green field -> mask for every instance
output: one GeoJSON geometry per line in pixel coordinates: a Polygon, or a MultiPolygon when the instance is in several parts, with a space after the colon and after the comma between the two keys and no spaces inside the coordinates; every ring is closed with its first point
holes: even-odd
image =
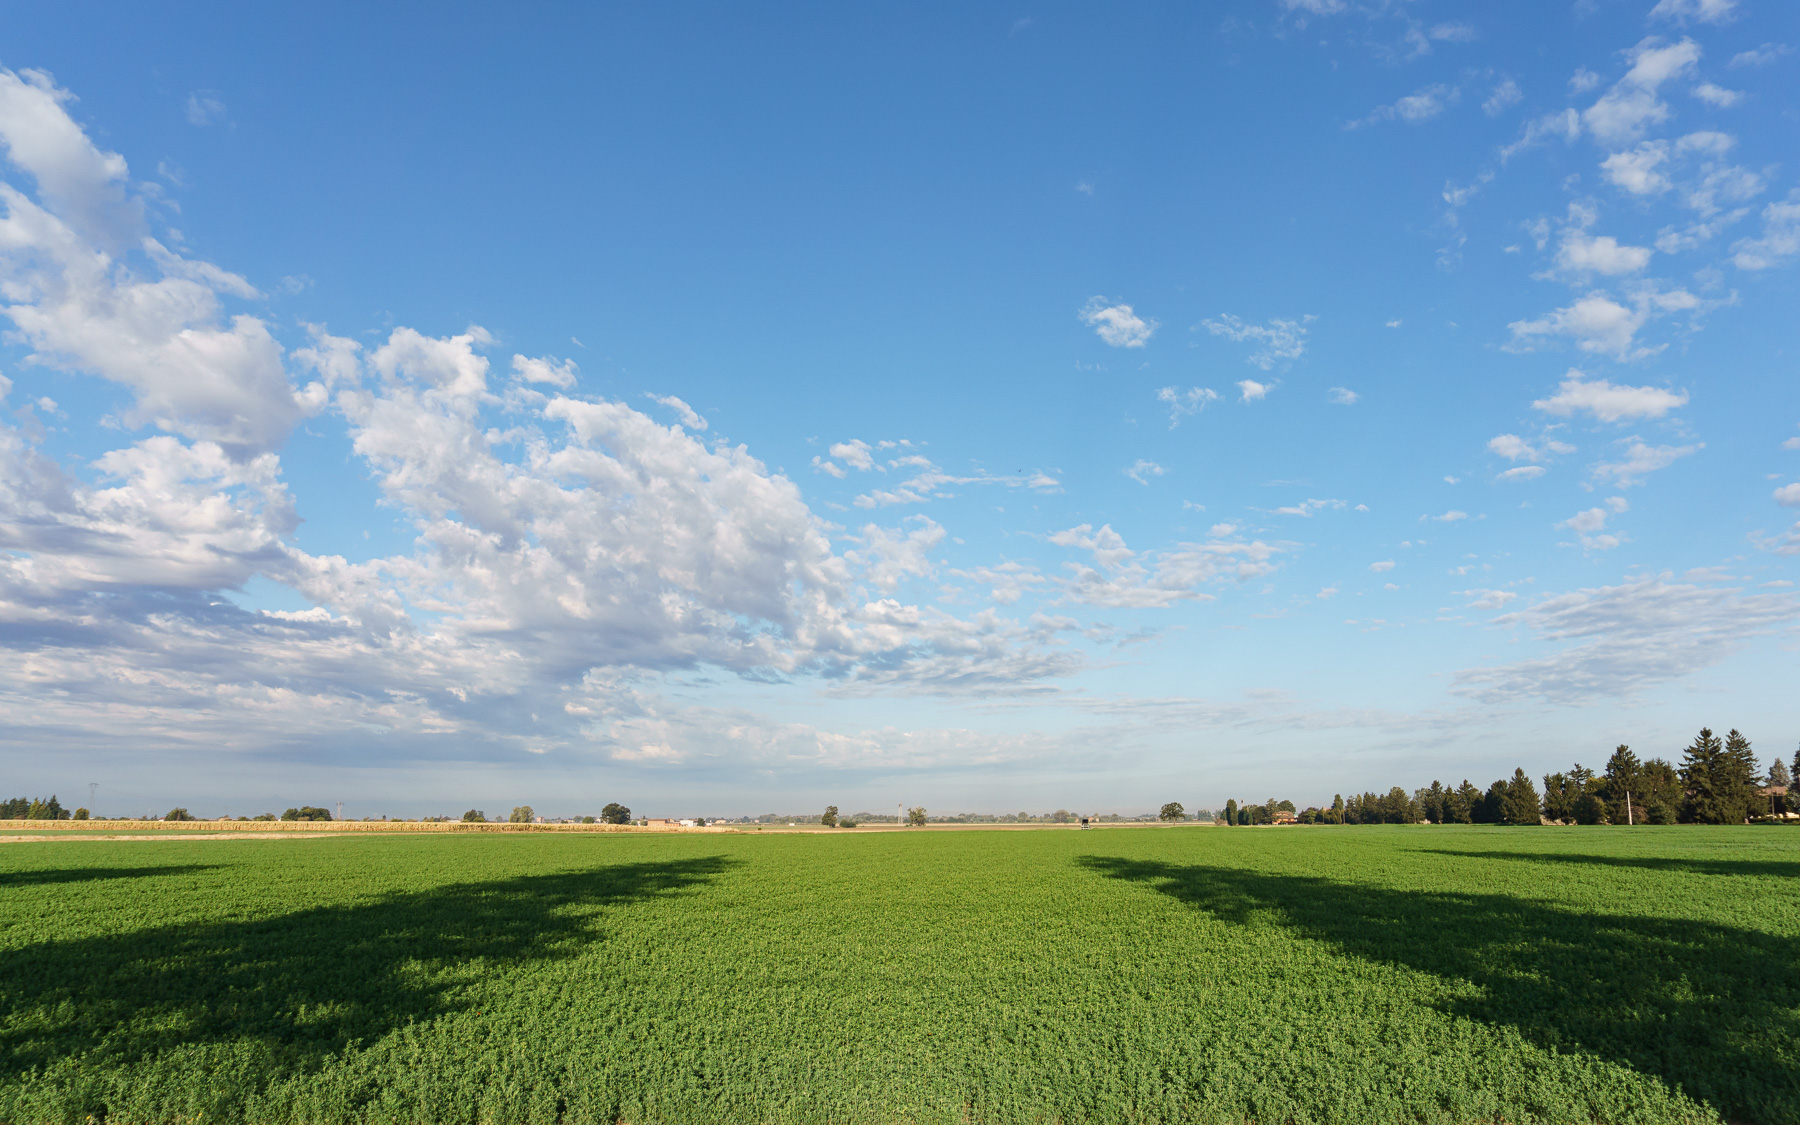
{"type": "Polygon", "coordinates": [[[0,846],[0,1121],[821,1122],[1800,1121],[1800,832],[1758,828],[1520,829],[1398,827],[771,835],[372,837],[288,840],[22,843],[0,846]]]}

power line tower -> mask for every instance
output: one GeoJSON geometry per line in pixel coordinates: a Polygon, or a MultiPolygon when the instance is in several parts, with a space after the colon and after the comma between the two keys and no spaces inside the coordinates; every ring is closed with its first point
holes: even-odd
{"type": "Polygon", "coordinates": [[[98,783],[92,782],[87,784],[90,789],[90,802],[89,802],[90,816],[95,803],[95,798],[98,783]]]}
{"type": "Polygon", "coordinates": [[[337,818],[340,822],[343,818],[343,803],[341,800],[336,803],[337,818]]]}

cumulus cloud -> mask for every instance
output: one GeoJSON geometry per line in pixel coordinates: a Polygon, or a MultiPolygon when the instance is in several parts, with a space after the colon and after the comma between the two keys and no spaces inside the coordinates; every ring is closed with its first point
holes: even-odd
{"type": "Polygon", "coordinates": [[[1628,697],[1644,689],[1676,680],[1726,659],[1760,635],[1794,620],[1800,605],[1790,594],[1746,594],[1738,589],[1674,583],[1664,574],[1644,576],[1615,586],[1586,588],[1542,599],[1530,607],[1494,618],[1493,625],[1523,631],[1555,649],[1547,654],[1495,667],[1458,671],[1454,690],[1487,702],[1511,702],[1533,698],[1561,704],[1580,704],[1594,699],[1628,697]]]}
{"type": "Polygon", "coordinates": [[[1728,64],[1731,68],[1758,67],[1766,65],[1790,53],[1792,49],[1785,44],[1765,43],[1758,47],[1735,54],[1728,64]]]}
{"type": "Polygon", "coordinates": [[[673,411],[689,429],[697,432],[708,430],[708,424],[704,417],[700,416],[688,403],[676,396],[658,396],[647,392],[644,396],[673,411]]]}
{"type": "Polygon", "coordinates": [[[1605,533],[1609,512],[1608,508],[1594,507],[1580,512],[1557,526],[1575,531],[1583,548],[1589,550],[1608,550],[1619,546],[1624,540],[1617,535],[1605,533]]]}
{"type": "Polygon", "coordinates": [[[1250,324],[1231,314],[1223,314],[1216,319],[1204,319],[1201,324],[1213,335],[1253,345],[1247,362],[1266,371],[1274,367],[1276,363],[1298,359],[1304,352],[1308,330],[1306,325],[1313,317],[1309,315],[1297,320],[1276,318],[1263,325],[1250,324]]]}
{"type": "Polygon", "coordinates": [[[1800,191],[1795,191],[1784,201],[1769,204],[1762,213],[1765,228],[1759,237],[1741,240],[1732,246],[1733,264],[1741,270],[1758,271],[1780,265],[1800,254],[1800,191]]]}
{"type": "Polygon", "coordinates": [[[1157,477],[1165,475],[1166,470],[1161,466],[1149,460],[1139,459],[1134,464],[1123,471],[1126,476],[1140,484],[1147,485],[1152,477],[1157,477]]]}
{"type": "MultiPolygon", "coordinates": [[[[135,396],[124,424],[160,427],[75,466],[44,455],[30,425],[0,420],[0,708],[10,720],[111,744],[281,747],[311,738],[401,757],[561,752],[673,761],[736,737],[642,688],[646,677],[711,670],[758,681],[810,676],[833,691],[1003,692],[1025,690],[1082,666],[1055,623],[1014,621],[989,610],[964,618],[888,596],[908,580],[934,577],[941,526],[916,516],[891,529],[866,524],[841,554],[794,484],[742,448],[699,441],[700,419],[673,395],[655,398],[689,426],[667,425],[621,402],[562,393],[575,374],[569,363],[515,356],[507,386],[492,387],[488,334],[477,326],[443,338],[400,326],[370,348],[319,327],[288,357],[259,318],[226,312],[226,299],[256,296],[245,279],[147,240],[122,158],[97,150],[66,115],[68,96],[43,75],[0,72],[0,139],[13,169],[37,183],[37,195],[0,183],[0,272],[15,340],[43,362],[113,380],[135,396]],[[415,537],[411,551],[357,561],[306,552],[293,539],[298,520],[277,449],[298,418],[328,408],[343,420],[359,466],[415,537]],[[305,611],[253,612],[231,598],[253,580],[278,583],[312,603],[305,611]],[[315,377],[297,388],[286,363],[315,377]]],[[[930,462],[900,456],[886,463],[923,491],[930,462]]],[[[848,464],[877,448],[847,443],[832,452],[848,464]]],[[[1018,476],[1008,487],[1056,487],[1052,478],[1018,476]]]]}
{"type": "Polygon", "coordinates": [[[542,383],[566,389],[574,385],[578,376],[577,365],[571,360],[558,360],[549,356],[532,358],[516,354],[511,359],[511,368],[516,378],[527,383],[542,383]]]}
{"type": "Polygon", "coordinates": [[[1553,455],[1559,455],[1575,452],[1574,447],[1552,438],[1535,445],[1516,434],[1502,434],[1490,439],[1487,446],[1490,452],[1512,461],[1540,462],[1553,455]]]}
{"type": "MultiPolygon", "coordinates": [[[[1460,100],[1460,90],[1456,87],[1440,83],[1426,86],[1388,105],[1378,106],[1362,119],[1348,123],[1349,128],[1382,121],[1396,120],[1415,125],[1424,123],[1440,115],[1450,106],[1460,100]]],[[[1504,110],[1506,103],[1502,103],[1499,108],[1504,110]]]]}
{"type": "Polygon", "coordinates": [[[1482,102],[1483,112],[1490,117],[1497,116],[1523,99],[1523,93],[1515,80],[1508,78],[1494,88],[1487,99],[1482,102]]]}
{"type": "Polygon", "coordinates": [[[1773,499],[1779,504],[1786,507],[1800,507],[1800,483],[1790,483],[1776,489],[1773,494],[1773,499]]]}
{"type": "Polygon", "coordinates": [[[1158,326],[1156,321],[1139,317],[1127,303],[1109,304],[1106,298],[1095,296],[1077,313],[1083,323],[1094,328],[1097,334],[1104,342],[1113,347],[1134,348],[1144,347],[1158,326]]]}
{"type": "Polygon", "coordinates": [[[1487,610],[1499,609],[1517,598],[1516,592],[1497,589],[1473,589],[1459,592],[1461,596],[1470,597],[1476,599],[1466,604],[1471,608],[1487,610]]]}
{"type": "Polygon", "coordinates": [[[1729,108],[1743,99],[1744,95],[1741,91],[1736,91],[1724,88],[1712,83],[1703,83],[1694,87],[1692,91],[1693,96],[1715,108],[1729,108]]]}
{"type": "Polygon", "coordinates": [[[1592,474],[1599,479],[1612,481],[1617,487],[1626,488],[1642,484],[1645,476],[1673,464],[1677,460],[1705,448],[1704,443],[1682,446],[1651,446],[1639,440],[1627,439],[1631,441],[1621,461],[1596,464],[1592,474]]]}
{"type": "Polygon", "coordinates": [[[1360,395],[1355,391],[1342,387],[1331,387],[1328,392],[1328,400],[1335,404],[1348,406],[1356,404],[1360,399],[1360,395]]]}
{"type": "Polygon", "coordinates": [[[1280,548],[1258,541],[1249,542],[1215,539],[1206,543],[1184,543],[1169,551],[1137,553],[1107,524],[1096,530],[1088,523],[1050,535],[1051,544],[1090,552],[1092,563],[1065,563],[1066,576],[1058,580],[1064,602],[1112,608],[1149,608],[1167,606],[1186,600],[1210,600],[1213,596],[1199,588],[1205,584],[1232,581],[1245,581],[1271,573],[1280,548]]]}
{"type": "Polygon", "coordinates": [[[1664,83],[1691,73],[1701,57],[1701,47],[1688,37],[1669,45],[1650,37],[1626,53],[1632,65],[1626,74],[1581,115],[1581,121],[1598,142],[1609,146],[1637,140],[1646,126],[1666,122],[1670,112],[1657,93],[1664,83]]]}
{"type": "Polygon", "coordinates": [[[1622,304],[1606,291],[1595,290],[1541,318],[1513,322],[1508,326],[1513,337],[1508,350],[1527,351],[1544,338],[1561,337],[1572,340],[1580,350],[1624,361],[1646,358],[1662,348],[1636,344],[1636,334],[1651,320],[1679,312],[1701,312],[1717,303],[1704,301],[1684,289],[1662,290],[1648,285],[1629,295],[1630,305],[1622,304]]]}
{"type": "Polygon", "coordinates": [[[300,418],[324,405],[325,389],[317,383],[297,391],[290,383],[280,347],[262,320],[244,313],[227,317],[221,297],[254,298],[258,292],[241,277],[212,265],[184,258],[142,234],[142,202],[126,194],[128,178],[124,159],[96,149],[64,110],[70,97],[41,73],[0,71],[0,136],[11,164],[37,181],[39,198],[34,200],[9,184],[0,184],[0,275],[8,303],[1,309],[36,362],[98,376],[130,388],[136,399],[125,420],[130,426],[149,424],[192,439],[214,442],[237,457],[277,448],[300,418]],[[139,269],[129,269],[118,255],[136,251],[139,269]]]}
{"type": "Polygon", "coordinates": [[[1379,573],[1391,571],[1395,568],[1396,564],[1394,560],[1382,560],[1370,564],[1369,570],[1373,572],[1379,573]]]}
{"type": "Polygon", "coordinates": [[[1185,392],[1180,392],[1173,385],[1159,389],[1156,399],[1170,407],[1170,429],[1176,428],[1183,417],[1194,415],[1221,398],[1218,393],[1208,388],[1193,387],[1185,392]]]}
{"type": "Polygon", "coordinates": [[[1668,162],[1670,153],[1668,142],[1663,141],[1641,142],[1635,149],[1613,153],[1602,162],[1601,167],[1610,182],[1628,192],[1638,195],[1651,195],[1667,191],[1671,186],[1670,180],[1659,169],[1668,162]]]}
{"type": "Polygon", "coordinates": [[[1650,18],[1684,24],[1690,21],[1712,24],[1730,23],[1737,15],[1737,0],[1659,0],[1649,14],[1650,18]]]}
{"type": "Polygon", "coordinates": [[[1560,269],[1572,273],[1588,274],[1593,273],[1612,276],[1641,272],[1648,266],[1652,253],[1648,248],[1621,244],[1612,236],[1590,236],[1583,231],[1574,230],[1565,232],[1558,252],[1557,264],[1560,269]]]}
{"type": "Polygon", "coordinates": [[[1246,403],[1260,400],[1266,397],[1269,392],[1273,387],[1273,383],[1263,383],[1252,380],[1247,379],[1239,381],[1236,385],[1240,391],[1240,401],[1246,403]]]}
{"type": "Polygon", "coordinates": [[[1599,421],[1608,423],[1634,419],[1657,419],[1687,404],[1690,398],[1686,391],[1671,391],[1657,387],[1614,384],[1605,379],[1587,379],[1581,371],[1571,367],[1554,396],[1533,401],[1533,408],[1560,417],[1567,417],[1586,412],[1599,421]]]}

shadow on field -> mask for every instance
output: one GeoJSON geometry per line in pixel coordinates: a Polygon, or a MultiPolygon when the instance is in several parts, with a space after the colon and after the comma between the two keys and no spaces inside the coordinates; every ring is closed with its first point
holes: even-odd
{"type": "Polygon", "coordinates": [[[221,865],[211,864],[183,864],[155,867],[109,868],[67,868],[0,872],[0,888],[73,883],[97,880],[137,878],[187,874],[210,870],[221,865]]]}
{"type": "Polygon", "coordinates": [[[1080,864],[1106,877],[1142,883],[1227,921],[1246,922],[1256,913],[1355,956],[1475,983],[1482,994],[1447,1005],[1453,1015],[1513,1027],[1536,1046],[1603,1057],[1653,1075],[1714,1106],[1727,1120],[1765,1122],[1800,1121],[1800,944],[1795,939],[1702,922],[1581,913],[1502,895],[1404,891],[1208,866],[1083,856],[1080,864]]]}
{"type": "Polygon", "coordinates": [[[1477,851],[1430,847],[1419,851],[1459,857],[1500,860],[1511,860],[1547,864],[1581,864],[1605,867],[1619,867],[1713,875],[1800,877],[1800,862],[1789,861],[1612,856],[1562,853],[1524,853],[1508,851],[1477,851]]]}
{"type": "Polygon", "coordinates": [[[0,1083],[17,1083],[35,1069],[78,1059],[85,1069],[111,1070],[172,1049],[211,1044],[254,1044],[268,1076],[307,1071],[354,1040],[370,1041],[410,1022],[427,1020],[469,1006],[460,990],[489,966],[568,958],[603,938],[590,909],[698,889],[725,871],[731,862],[717,856],[455,885],[351,906],[315,908],[273,918],[163,928],[32,946],[0,954],[0,1083]]]}

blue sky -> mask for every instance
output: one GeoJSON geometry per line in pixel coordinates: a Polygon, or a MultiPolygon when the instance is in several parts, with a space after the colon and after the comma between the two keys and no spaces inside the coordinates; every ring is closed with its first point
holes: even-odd
{"type": "Polygon", "coordinates": [[[5,144],[0,367],[0,748],[10,789],[80,794],[99,781],[98,811],[242,812],[338,800],[362,816],[531,805],[557,815],[620,799],[647,813],[728,814],[814,806],[1121,810],[1336,792],[1601,763],[1616,743],[1672,757],[1700,725],[1742,728],[1765,758],[1794,749],[1800,422],[1793,331],[1800,224],[1794,11],[1762,0],[1646,0],[1534,5],[1248,0],[1190,7],[684,8],[312,7],[303,12],[68,4],[0,14],[0,140],[5,144]]]}

